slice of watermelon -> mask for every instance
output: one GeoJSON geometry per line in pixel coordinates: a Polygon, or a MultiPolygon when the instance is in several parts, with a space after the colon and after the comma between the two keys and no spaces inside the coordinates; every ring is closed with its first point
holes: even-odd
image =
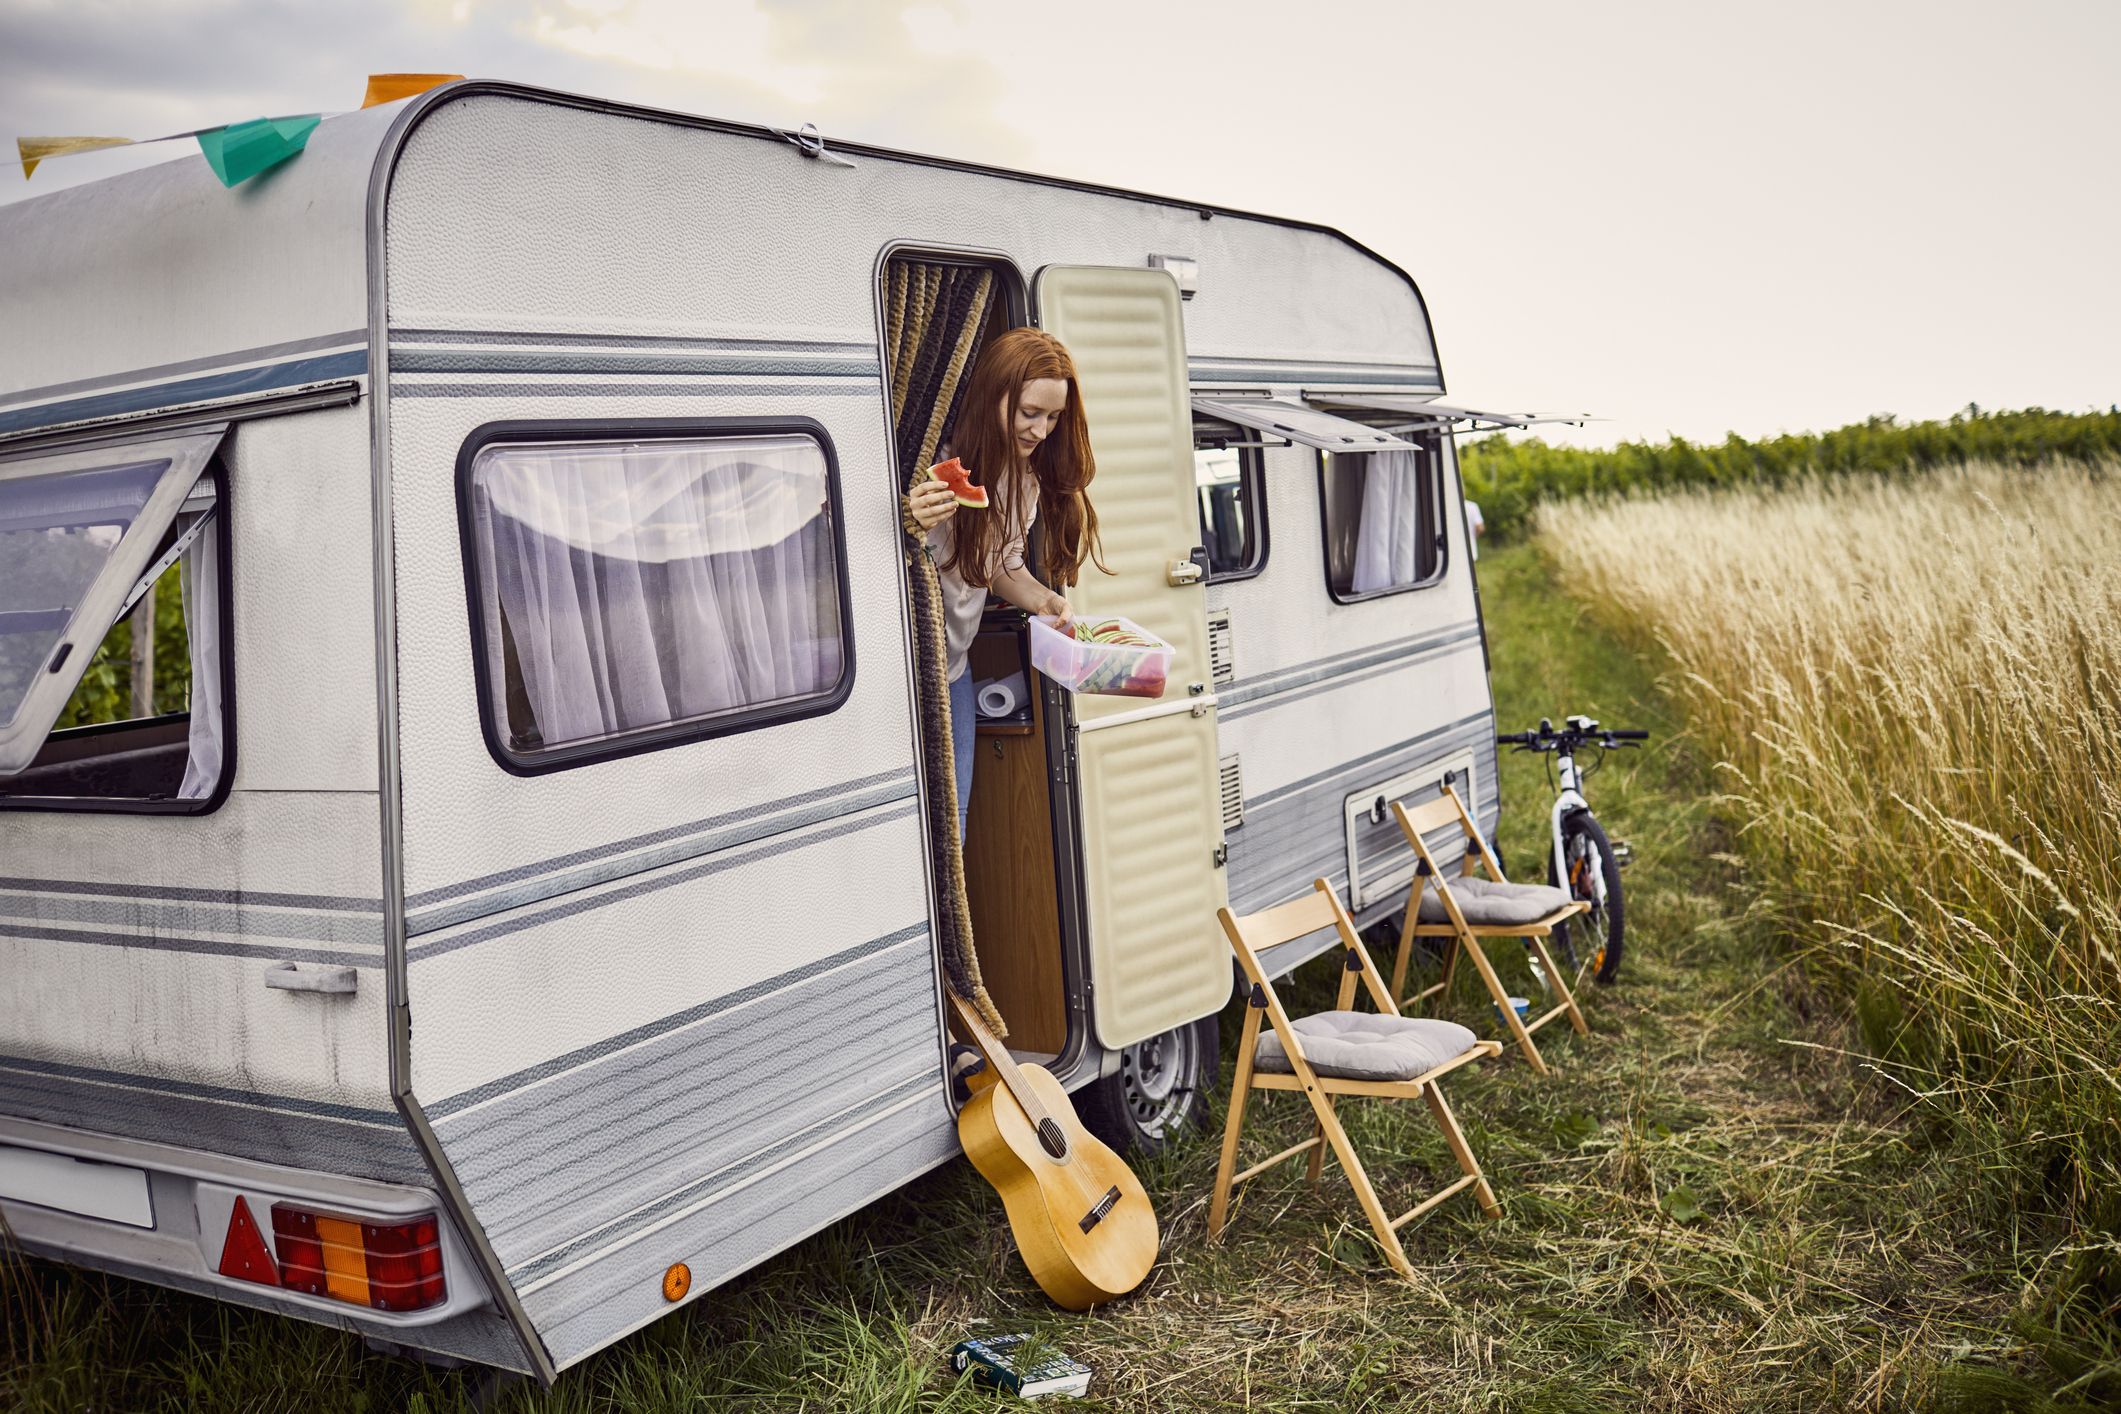
{"type": "Polygon", "coordinates": [[[966,470],[958,458],[953,457],[931,468],[931,478],[944,482],[951,490],[959,506],[976,509],[985,509],[990,505],[986,488],[972,483],[966,470]]]}

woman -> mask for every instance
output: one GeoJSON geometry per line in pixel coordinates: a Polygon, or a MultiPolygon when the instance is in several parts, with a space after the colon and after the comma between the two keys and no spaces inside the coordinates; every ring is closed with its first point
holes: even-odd
{"type": "Polygon", "coordinates": [[[962,510],[947,485],[931,479],[914,488],[907,500],[939,569],[946,618],[952,743],[955,760],[961,838],[969,815],[976,731],[975,693],[967,659],[989,591],[1030,614],[1052,616],[1064,630],[1073,619],[1068,599],[1047,584],[1072,585],[1086,557],[1103,569],[1097,538],[1097,518],[1085,491],[1095,471],[1072,361],[1062,342],[1041,330],[1019,327],[995,339],[982,352],[966,385],[952,448],[974,482],[987,488],[990,504],[984,509],[962,510]],[[1040,579],[1025,567],[1025,543],[1033,521],[1041,521],[1040,579]]]}

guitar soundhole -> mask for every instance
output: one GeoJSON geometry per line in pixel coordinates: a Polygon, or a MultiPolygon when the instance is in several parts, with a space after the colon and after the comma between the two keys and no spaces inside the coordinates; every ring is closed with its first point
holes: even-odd
{"type": "Polygon", "coordinates": [[[1062,1159],[1067,1156],[1068,1147],[1065,1133],[1055,1120],[1048,1118],[1039,1121],[1038,1132],[1040,1143],[1049,1156],[1056,1160],[1062,1159]]]}

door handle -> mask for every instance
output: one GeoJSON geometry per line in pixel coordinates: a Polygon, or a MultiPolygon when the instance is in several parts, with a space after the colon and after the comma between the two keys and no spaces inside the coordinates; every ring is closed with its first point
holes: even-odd
{"type": "Polygon", "coordinates": [[[325,966],[299,970],[294,962],[280,962],[268,968],[264,975],[265,985],[271,989],[332,994],[351,994],[357,991],[358,973],[352,966],[325,966]]]}
{"type": "Polygon", "coordinates": [[[1168,583],[1173,587],[1185,587],[1200,582],[1203,577],[1202,567],[1196,562],[1190,559],[1169,561],[1167,575],[1168,583]]]}

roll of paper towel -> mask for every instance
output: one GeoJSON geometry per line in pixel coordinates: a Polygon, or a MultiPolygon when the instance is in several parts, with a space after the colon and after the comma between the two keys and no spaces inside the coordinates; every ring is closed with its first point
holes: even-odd
{"type": "Polygon", "coordinates": [[[978,716],[989,718],[1001,718],[1013,715],[1028,701],[1024,674],[1018,673],[979,686],[976,697],[978,716]]]}

